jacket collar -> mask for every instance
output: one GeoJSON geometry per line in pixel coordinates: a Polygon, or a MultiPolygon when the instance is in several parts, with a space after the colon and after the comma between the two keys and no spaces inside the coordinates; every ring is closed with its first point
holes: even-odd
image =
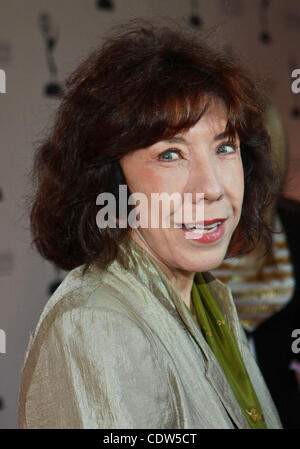
{"type": "MultiPolygon", "coordinates": [[[[245,417],[219,364],[201,332],[186,307],[177,288],[173,285],[159,265],[144,249],[137,244],[134,240],[130,239],[131,240],[120,246],[122,265],[128,270],[154,294],[158,298],[168,304],[168,307],[175,308],[192,336],[200,348],[206,360],[206,377],[215,390],[231,418],[238,428],[244,428],[249,426],[245,417]]],[[[241,336],[240,325],[231,293],[230,289],[224,284],[213,276],[210,272],[202,272],[206,282],[230,326],[243,356],[243,345],[241,336]]]]}

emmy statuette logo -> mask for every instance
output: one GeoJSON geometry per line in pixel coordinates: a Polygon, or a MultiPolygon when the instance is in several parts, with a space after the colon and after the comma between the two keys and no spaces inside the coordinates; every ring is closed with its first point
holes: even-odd
{"type": "Polygon", "coordinates": [[[58,27],[54,25],[53,21],[48,13],[41,13],[39,17],[39,21],[40,29],[42,33],[44,40],[45,44],[46,54],[47,63],[50,75],[50,80],[45,86],[44,90],[44,94],[49,97],[61,97],[63,90],[61,86],[58,81],[58,72],[56,64],[54,58],[54,50],[57,44],[59,35],[58,27]]]}

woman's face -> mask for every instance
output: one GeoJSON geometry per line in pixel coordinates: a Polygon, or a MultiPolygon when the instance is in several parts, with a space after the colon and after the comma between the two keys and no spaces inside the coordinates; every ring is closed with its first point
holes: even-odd
{"type": "Polygon", "coordinates": [[[222,100],[215,98],[210,103],[205,113],[195,125],[187,131],[180,133],[170,140],[160,141],[147,148],[136,150],[123,157],[120,162],[130,193],[141,192],[147,196],[149,208],[147,213],[150,218],[151,198],[152,193],[180,194],[184,208],[186,193],[190,193],[190,204],[193,214],[187,223],[177,218],[176,211],[177,205],[172,202],[169,214],[171,226],[167,227],[130,229],[131,236],[155,259],[170,269],[194,272],[214,269],[222,263],[232,236],[240,218],[244,191],[244,177],[238,137],[233,145],[226,137],[219,136],[225,131],[227,120],[227,110],[222,100]],[[215,221],[205,231],[201,230],[206,221],[215,221]],[[200,228],[195,229],[196,222],[200,228]],[[204,218],[199,212],[204,212],[204,218]]]}

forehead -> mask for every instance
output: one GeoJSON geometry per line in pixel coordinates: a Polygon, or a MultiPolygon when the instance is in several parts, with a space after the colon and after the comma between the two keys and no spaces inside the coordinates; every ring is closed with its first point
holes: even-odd
{"type": "Polygon", "coordinates": [[[187,137],[188,135],[192,136],[201,133],[206,133],[211,134],[215,136],[221,134],[225,131],[228,119],[228,111],[224,101],[218,98],[214,98],[208,103],[206,108],[203,114],[199,120],[193,126],[180,135],[187,137]]]}

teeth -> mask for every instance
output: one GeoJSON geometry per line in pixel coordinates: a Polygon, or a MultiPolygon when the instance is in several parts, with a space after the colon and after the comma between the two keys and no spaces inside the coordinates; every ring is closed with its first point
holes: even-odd
{"type": "MultiPolygon", "coordinates": [[[[217,225],[212,228],[208,228],[208,229],[201,228],[202,229],[201,230],[203,234],[212,232],[216,230],[218,226],[219,225],[217,225]]],[[[199,233],[199,230],[200,228],[192,228],[193,229],[189,229],[189,232],[195,233],[195,234],[199,233]]]]}
{"type": "Polygon", "coordinates": [[[222,222],[215,222],[215,223],[208,225],[204,226],[201,224],[194,224],[196,225],[189,224],[185,224],[184,227],[189,230],[191,231],[199,229],[206,230],[206,229],[209,230],[214,229],[222,222]]]}

